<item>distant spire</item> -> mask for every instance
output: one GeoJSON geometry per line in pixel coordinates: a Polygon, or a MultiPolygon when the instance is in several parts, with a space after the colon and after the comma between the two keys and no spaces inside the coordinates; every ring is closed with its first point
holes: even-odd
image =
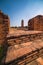
{"type": "Polygon", "coordinates": [[[22,18],[21,23],[21,27],[24,27],[24,20],[22,18]]]}

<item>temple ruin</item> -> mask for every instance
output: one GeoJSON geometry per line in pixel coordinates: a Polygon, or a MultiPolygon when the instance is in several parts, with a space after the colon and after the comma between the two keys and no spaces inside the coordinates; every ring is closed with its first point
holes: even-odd
{"type": "MultiPolygon", "coordinates": [[[[5,54],[4,59],[2,59],[3,64],[1,65],[26,65],[31,62],[42,56],[43,56],[43,16],[39,16],[39,15],[34,18],[30,19],[28,22],[28,26],[24,26],[24,20],[21,21],[21,27],[12,27],[11,29],[10,25],[10,21],[8,15],[5,15],[1,10],[0,13],[0,44],[5,44],[7,40],[7,43],[9,46],[6,52],[6,56],[5,54]]],[[[7,45],[6,44],[6,46],[7,46],[7,45]]]]}
{"type": "Polygon", "coordinates": [[[39,15],[33,18],[28,21],[28,30],[36,30],[43,31],[43,16],[41,15],[39,15]]]}

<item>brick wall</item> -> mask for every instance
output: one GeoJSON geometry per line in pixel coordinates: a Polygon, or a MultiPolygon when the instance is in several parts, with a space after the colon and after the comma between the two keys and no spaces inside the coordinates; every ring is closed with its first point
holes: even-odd
{"type": "Polygon", "coordinates": [[[39,15],[33,18],[28,21],[28,30],[32,30],[43,31],[43,16],[39,15]]]}
{"type": "Polygon", "coordinates": [[[36,34],[31,34],[18,36],[14,37],[16,36],[12,37],[7,37],[8,44],[11,45],[21,44],[24,43],[36,40],[41,39],[43,38],[43,33],[38,33],[36,34]]]}
{"type": "Polygon", "coordinates": [[[5,44],[6,42],[6,37],[9,31],[9,22],[10,24],[8,16],[3,13],[0,11],[0,44],[5,44]]]}

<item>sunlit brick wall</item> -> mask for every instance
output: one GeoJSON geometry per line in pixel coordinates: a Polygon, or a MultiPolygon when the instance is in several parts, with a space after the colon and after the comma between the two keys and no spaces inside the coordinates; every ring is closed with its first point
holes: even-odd
{"type": "Polygon", "coordinates": [[[33,18],[28,21],[28,30],[32,30],[43,31],[43,16],[39,15],[33,18]]]}
{"type": "Polygon", "coordinates": [[[5,44],[6,42],[6,37],[9,32],[10,23],[9,18],[9,17],[0,11],[0,44],[5,44]]]}

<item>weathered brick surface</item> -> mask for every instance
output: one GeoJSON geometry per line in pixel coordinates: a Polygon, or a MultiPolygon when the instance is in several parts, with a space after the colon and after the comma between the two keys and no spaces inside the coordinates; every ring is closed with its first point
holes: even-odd
{"type": "Polygon", "coordinates": [[[9,23],[10,25],[9,17],[0,11],[0,44],[4,44],[6,40],[6,37],[9,31],[9,23]]]}
{"type": "Polygon", "coordinates": [[[39,15],[33,18],[28,21],[28,29],[31,30],[36,30],[43,31],[43,16],[39,15]]]}
{"type": "Polygon", "coordinates": [[[7,55],[6,57],[5,63],[7,63],[7,62],[11,64],[13,64],[14,63],[14,65],[18,65],[19,64],[21,65],[24,62],[26,61],[26,62],[29,62],[32,61],[34,59],[38,58],[39,57],[43,55],[43,41],[41,39],[38,39],[38,40],[31,42],[24,43],[19,45],[14,45],[14,46],[8,48],[7,55]],[[14,60],[16,59],[17,61],[14,60]],[[12,63],[11,61],[13,61],[12,63]],[[15,62],[14,61],[15,61],[15,62]],[[17,64],[16,64],[17,63],[17,64]]]}
{"type": "MultiPolygon", "coordinates": [[[[13,45],[20,44],[32,41],[39,39],[42,39],[43,37],[43,33],[36,33],[38,34],[34,33],[36,34],[32,34],[24,35],[24,34],[20,36],[15,36],[17,37],[13,36],[15,37],[7,40],[9,40],[8,43],[8,44],[13,45]]],[[[8,36],[8,38],[9,38],[9,37],[8,36]]]]}

